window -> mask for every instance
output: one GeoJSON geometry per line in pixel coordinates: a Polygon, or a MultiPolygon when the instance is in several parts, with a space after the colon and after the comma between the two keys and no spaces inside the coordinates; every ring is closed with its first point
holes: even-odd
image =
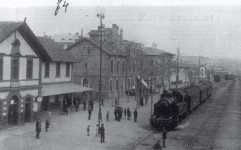
{"type": "Polygon", "coordinates": [[[119,61],[117,61],[117,72],[119,75],[119,61]]]}
{"type": "Polygon", "coordinates": [[[85,69],[88,69],[88,63],[84,63],[86,64],[84,65],[85,69]]]}
{"type": "Polygon", "coordinates": [[[69,77],[70,75],[70,63],[66,63],[66,77],[69,77]]]}
{"type": "Polygon", "coordinates": [[[49,62],[45,62],[45,78],[49,77],[49,62]]]}
{"type": "Polygon", "coordinates": [[[0,57],[0,80],[3,80],[3,57],[0,57]]]}
{"type": "Polygon", "coordinates": [[[19,57],[12,57],[11,64],[11,76],[12,80],[18,80],[19,78],[19,57]]]}
{"type": "Polygon", "coordinates": [[[112,83],[112,79],[110,79],[109,84],[109,91],[113,92],[111,91],[113,91],[112,83]]]}
{"type": "Polygon", "coordinates": [[[135,72],[135,68],[136,66],[135,62],[133,62],[133,72],[135,72]]]}
{"type": "Polygon", "coordinates": [[[119,85],[118,79],[116,79],[116,90],[118,90],[118,85],[119,87],[118,83],[119,85]]]}
{"type": "Polygon", "coordinates": [[[114,71],[114,62],[115,61],[111,60],[111,64],[110,65],[111,69],[111,73],[115,72],[114,71]]]}
{"type": "Polygon", "coordinates": [[[88,55],[90,55],[91,51],[91,47],[88,47],[87,50],[88,51],[88,55]]]}
{"type": "Polygon", "coordinates": [[[124,71],[125,67],[125,63],[123,59],[122,64],[122,73],[124,73],[125,69],[124,71]]]}
{"type": "Polygon", "coordinates": [[[32,79],[33,69],[33,59],[31,58],[27,58],[27,64],[26,77],[28,79],[32,79]]]}
{"type": "Polygon", "coordinates": [[[60,77],[60,62],[57,62],[56,65],[56,77],[60,77]]]}

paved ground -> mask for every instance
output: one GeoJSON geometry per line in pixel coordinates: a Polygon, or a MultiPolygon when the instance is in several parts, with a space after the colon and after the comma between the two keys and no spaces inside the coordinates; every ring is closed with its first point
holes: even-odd
{"type": "MultiPolygon", "coordinates": [[[[167,146],[166,150],[207,150],[211,149],[218,150],[241,150],[241,127],[240,129],[241,121],[241,116],[240,118],[241,110],[241,103],[240,99],[241,83],[240,81],[236,81],[232,90],[230,99],[225,103],[228,97],[229,93],[230,87],[228,87],[232,81],[226,81],[218,85],[217,83],[215,86],[218,86],[216,92],[202,105],[197,109],[187,118],[179,125],[177,129],[168,133],[167,146]],[[197,138],[192,146],[193,147],[189,147],[195,138],[197,138]],[[206,121],[203,128],[202,125],[204,121],[206,121]],[[221,118],[220,123],[218,123],[219,118],[221,118]],[[223,115],[221,115],[223,110],[223,115]]],[[[161,140],[161,133],[155,133],[148,138],[140,143],[135,149],[138,150],[150,150],[152,146],[157,140],[161,140]]]]}
{"type": "MultiPolygon", "coordinates": [[[[114,107],[112,107],[112,101],[105,102],[105,107],[102,107],[103,119],[106,131],[106,143],[102,144],[100,142],[100,137],[95,137],[95,127],[98,122],[97,117],[98,105],[99,104],[95,103],[94,110],[92,115],[91,120],[88,120],[88,115],[87,111],[72,112],[68,115],[63,116],[58,114],[52,115],[51,122],[50,130],[47,134],[43,129],[40,135],[40,139],[35,139],[35,123],[28,124],[1,131],[0,134],[0,149],[3,150],[44,150],[88,150],[96,150],[94,149],[103,150],[107,149],[111,150],[128,149],[132,144],[139,140],[139,137],[144,137],[150,130],[149,124],[150,110],[150,97],[149,100],[148,105],[143,106],[145,107],[138,108],[139,113],[138,122],[134,124],[133,117],[133,113],[130,121],[124,118],[119,122],[114,121],[114,107]],[[110,122],[106,123],[106,115],[107,109],[110,113],[110,122]],[[90,125],[91,129],[90,136],[87,136],[87,126],[90,125]]],[[[130,107],[132,112],[136,106],[136,102],[132,95],[128,103],[126,98],[121,98],[120,102],[121,106],[126,107],[130,107]]],[[[157,96],[158,95],[154,96],[155,101],[157,96]]],[[[42,121],[42,127],[44,124],[42,121]]]]}

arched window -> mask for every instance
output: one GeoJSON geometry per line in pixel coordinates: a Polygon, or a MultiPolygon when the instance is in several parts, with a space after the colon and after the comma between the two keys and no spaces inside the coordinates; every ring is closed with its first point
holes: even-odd
{"type": "Polygon", "coordinates": [[[19,78],[19,57],[12,57],[11,60],[11,79],[14,80],[18,80],[19,78]]]}

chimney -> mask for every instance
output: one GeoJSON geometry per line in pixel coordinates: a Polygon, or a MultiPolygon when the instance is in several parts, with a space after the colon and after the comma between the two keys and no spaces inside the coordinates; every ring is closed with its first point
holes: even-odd
{"type": "Polygon", "coordinates": [[[120,29],[120,40],[123,41],[123,29],[120,29]]]}
{"type": "Polygon", "coordinates": [[[81,37],[83,37],[83,29],[81,29],[81,37]]]}

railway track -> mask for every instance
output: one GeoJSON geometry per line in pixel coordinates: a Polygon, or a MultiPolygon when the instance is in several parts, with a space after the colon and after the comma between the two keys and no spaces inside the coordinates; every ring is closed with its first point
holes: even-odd
{"type": "Polygon", "coordinates": [[[231,93],[234,86],[235,82],[231,82],[228,88],[228,94],[223,97],[222,100],[224,102],[221,102],[222,107],[215,107],[217,108],[212,111],[213,112],[212,115],[203,121],[200,127],[196,133],[193,139],[186,149],[187,150],[199,149],[203,150],[207,150],[212,149],[212,145],[211,145],[215,137],[215,135],[218,129],[221,122],[226,109],[228,103],[231,97],[231,93]],[[210,128],[211,130],[211,131],[207,133],[207,128],[210,128]]]}
{"type": "MultiPolygon", "coordinates": [[[[190,143],[186,149],[186,150],[199,149],[204,149],[208,150],[208,149],[212,143],[213,140],[215,136],[217,130],[222,119],[223,115],[225,111],[225,108],[223,108],[223,109],[217,123],[216,122],[215,126],[214,130],[213,130],[210,138],[207,143],[205,149],[202,144],[200,147],[201,148],[194,148],[195,144],[199,139],[198,138],[202,131],[205,127],[205,125],[213,118],[207,117],[209,118],[205,119],[201,126],[196,133],[194,138],[191,143],[190,143]]],[[[147,139],[154,135],[155,132],[153,131],[151,131],[141,139],[139,140],[134,144],[129,147],[128,150],[135,150],[142,143],[147,139]]],[[[235,82],[232,82],[228,89],[229,94],[225,96],[222,100],[226,101],[225,102],[224,107],[227,103],[228,105],[228,100],[229,100],[231,96],[231,92],[233,88],[235,82]]],[[[213,94],[215,94],[217,92],[217,88],[214,88],[213,90],[213,94]]],[[[221,84],[218,86],[223,86],[228,83],[226,82],[221,84]]],[[[146,147],[146,149],[149,149],[151,147],[146,147]]],[[[213,110],[213,112],[217,111],[219,110],[213,110]]]]}

